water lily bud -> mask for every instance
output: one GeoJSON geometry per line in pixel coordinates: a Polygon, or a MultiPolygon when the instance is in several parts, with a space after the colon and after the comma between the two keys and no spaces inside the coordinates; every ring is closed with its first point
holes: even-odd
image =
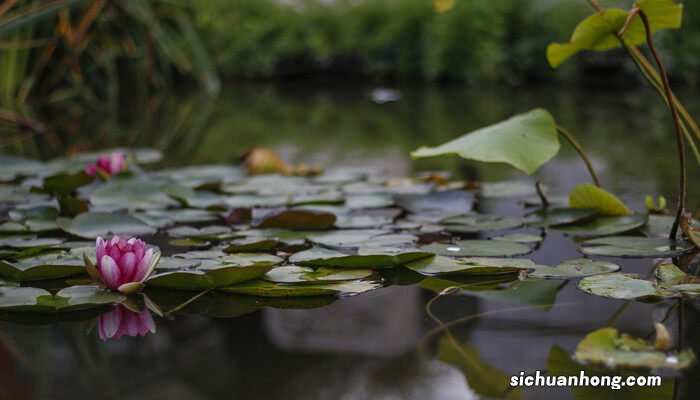
{"type": "Polygon", "coordinates": [[[106,179],[125,170],[125,157],[123,152],[115,152],[107,156],[100,156],[96,163],[85,165],[85,172],[89,175],[93,177],[99,176],[106,179]]]}
{"type": "Polygon", "coordinates": [[[96,281],[103,284],[109,288],[128,294],[136,293],[142,290],[144,286],[143,282],[152,274],[160,258],[160,252],[148,247],[145,242],[137,238],[125,239],[115,235],[113,238],[107,241],[100,237],[96,239],[96,249],[97,261],[95,266],[88,258],[84,257],[87,270],[91,277],[96,281]]]}
{"type": "Polygon", "coordinates": [[[668,350],[671,346],[671,340],[670,335],[667,329],[663,324],[659,323],[655,323],[656,335],[654,346],[656,350],[664,351],[668,350]]]}

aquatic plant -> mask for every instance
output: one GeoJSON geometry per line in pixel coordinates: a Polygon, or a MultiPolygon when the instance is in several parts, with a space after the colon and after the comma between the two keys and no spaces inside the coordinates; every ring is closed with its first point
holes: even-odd
{"type": "Polygon", "coordinates": [[[96,163],[90,163],[85,166],[85,171],[89,176],[94,177],[99,176],[106,179],[125,170],[125,157],[123,153],[119,152],[115,152],[109,155],[100,155],[96,163]]]}
{"type": "Polygon", "coordinates": [[[97,264],[93,264],[87,256],[84,257],[87,271],[93,280],[110,288],[126,294],[136,293],[144,288],[143,282],[153,273],[160,258],[160,252],[148,247],[145,242],[137,238],[126,239],[116,235],[106,241],[101,237],[96,238],[95,246],[97,264]]]}
{"type": "Polygon", "coordinates": [[[144,337],[147,333],[156,333],[156,325],[148,309],[141,311],[133,311],[120,304],[111,311],[101,315],[98,318],[98,329],[100,338],[104,341],[111,339],[119,339],[123,336],[135,337],[138,336],[144,337]]]}

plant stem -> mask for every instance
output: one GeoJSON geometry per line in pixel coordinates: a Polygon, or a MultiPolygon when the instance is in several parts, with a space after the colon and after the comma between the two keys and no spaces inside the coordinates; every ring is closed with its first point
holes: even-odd
{"type": "Polygon", "coordinates": [[[591,162],[586,152],[571,133],[559,125],[557,125],[557,132],[567,139],[567,140],[578,153],[586,165],[589,173],[596,186],[601,187],[601,182],[593,167],[591,162]]]}
{"type": "Polygon", "coordinates": [[[679,118],[672,92],[671,92],[669,80],[662,61],[653,43],[652,34],[648,18],[646,14],[642,9],[635,7],[630,11],[626,21],[618,35],[620,38],[622,36],[635,15],[639,15],[645,28],[647,44],[657,65],[659,74],[661,78],[665,95],[670,109],[674,124],[680,165],[679,184],[679,198],[676,216],[669,235],[670,240],[675,240],[678,231],[680,220],[685,210],[686,185],[687,177],[685,154],[685,145],[679,118]]]}
{"type": "Polygon", "coordinates": [[[601,14],[605,13],[605,9],[599,4],[597,0],[587,0],[590,5],[598,12],[601,14]]]}

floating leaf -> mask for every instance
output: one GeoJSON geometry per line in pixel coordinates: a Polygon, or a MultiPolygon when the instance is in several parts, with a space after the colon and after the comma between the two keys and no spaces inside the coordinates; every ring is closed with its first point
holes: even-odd
{"type": "Polygon", "coordinates": [[[34,160],[28,159],[23,157],[5,154],[0,154],[0,181],[11,181],[20,176],[31,176],[36,175],[46,170],[46,167],[44,163],[34,160]]]}
{"type": "Polygon", "coordinates": [[[257,279],[237,285],[225,287],[220,289],[227,292],[266,297],[298,297],[328,295],[352,295],[372,290],[381,286],[380,284],[365,282],[354,282],[328,283],[321,285],[305,284],[307,285],[298,285],[278,284],[261,279],[257,279]]]}
{"type": "Polygon", "coordinates": [[[464,240],[458,241],[453,244],[431,244],[421,247],[421,250],[438,255],[460,257],[470,256],[487,257],[502,257],[526,254],[532,251],[530,247],[517,243],[503,241],[481,240],[464,240]]]}
{"type": "Polygon", "coordinates": [[[64,253],[60,254],[49,254],[31,258],[27,258],[13,262],[0,260],[0,276],[16,281],[24,281],[45,279],[49,279],[74,275],[85,272],[84,264],[81,258],[76,257],[64,253]]]}
{"type": "Polygon", "coordinates": [[[457,154],[463,158],[486,162],[501,162],[510,164],[526,173],[531,174],[556,155],[560,147],[556,125],[553,117],[545,109],[535,109],[525,113],[514,116],[507,120],[472,132],[434,148],[423,147],[411,153],[412,157],[417,158],[451,154],[457,154]]]}
{"type": "Polygon", "coordinates": [[[316,244],[328,247],[339,248],[357,248],[363,245],[384,246],[392,246],[410,244],[417,242],[418,238],[416,236],[405,234],[392,234],[385,230],[379,230],[361,229],[359,230],[338,230],[307,235],[308,240],[316,244]]]}
{"type": "Polygon", "coordinates": [[[652,238],[633,236],[614,236],[589,240],[583,243],[580,251],[585,254],[618,257],[674,257],[685,253],[691,251],[694,247],[692,243],[681,241],[675,241],[664,238],[652,238]]]}
{"type": "Polygon", "coordinates": [[[60,173],[44,178],[42,186],[43,191],[56,195],[57,194],[67,194],[74,193],[79,188],[92,182],[94,178],[88,175],[83,171],[74,174],[64,173],[60,173]]]}
{"type": "Polygon", "coordinates": [[[149,235],[155,233],[156,229],[146,224],[140,220],[125,214],[101,212],[87,212],[79,215],[72,219],[64,218],[58,218],[56,221],[60,228],[66,232],[84,238],[93,239],[99,236],[121,235],[132,236],[149,235]]]}
{"type": "Polygon", "coordinates": [[[527,276],[538,278],[565,279],[578,278],[618,271],[622,267],[613,263],[588,259],[575,259],[565,261],[554,266],[538,266],[527,276]]]}
{"type": "Polygon", "coordinates": [[[208,184],[224,184],[239,181],[245,177],[245,171],[238,167],[231,165],[200,165],[160,170],[156,175],[159,176],[165,176],[183,186],[193,188],[208,184]]]}
{"type": "Polygon", "coordinates": [[[388,247],[374,248],[364,248],[356,254],[347,254],[319,247],[312,248],[292,255],[289,259],[291,263],[308,266],[320,266],[347,268],[389,268],[407,263],[422,258],[430,256],[432,254],[413,249],[397,249],[388,247]]]}
{"type": "Polygon", "coordinates": [[[521,243],[535,243],[543,241],[543,237],[536,235],[521,233],[514,233],[512,234],[508,234],[495,237],[492,237],[491,240],[512,242],[521,243]]]}
{"type": "Polygon", "coordinates": [[[632,211],[618,198],[614,195],[592,184],[586,183],[582,183],[573,188],[569,195],[570,208],[589,209],[603,215],[622,216],[632,214],[632,211]]]}
{"type": "Polygon", "coordinates": [[[275,228],[295,230],[319,230],[328,229],[334,226],[336,219],[335,214],[306,210],[293,209],[269,214],[264,217],[254,227],[263,229],[268,228],[275,228]]]}
{"type": "Polygon", "coordinates": [[[161,189],[163,185],[153,181],[147,177],[114,177],[103,185],[93,191],[90,196],[90,203],[95,207],[112,210],[127,209],[142,209],[165,208],[169,206],[176,206],[178,203],[163,192],[161,189]]]}
{"type": "Polygon", "coordinates": [[[452,217],[442,220],[441,223],[447,231],[454,233],[474,233],[488,231],[510,229],[520,227],[523,223],[521,219],[513,218],[508,218],[490,215],[478,215],[469,215],[456,217],[452,217]]]}
{"type": "Polygon", "coordinates": [[[632,231],[642,227],[647,223],[647,214],[632,214],[634,215],[619,216],[599,217],[592,221],[579,224],[573,224],[553,226],[548,227],[548,230],[568,235],[585,237],[602,236],[612,235],[632,231]]]}
{"type": "Polygon", "coordinates": [[[501,181],[497,182],[482,182],[481,187],[480,196],[484,198],[493,198],[497,199],[506,198],[531,196],[537,194],[534,183],[519,181],[501,181]]]}
{"type": "Polygon", "coordinates": [[[580,280],[577,286],[582,290],[589,293],[600,296],[618,299],[631,300],[636,300],[659,297],[663,295],[655,286],[652,282],[638,278],[637,274],[632,274],[610,273],[612,274],[596,275],[587,277],[580,280]]]}
{"type": "Polygon", "coordinates": [[[464,190],[450,190],[446,191],[433,192],[426,194],[403,194],[394,196],[394,203],[403,209],[412,213],[420,213],[428,211],[440,211],[457,215],[471,211],[474,201],[474,196],[470,193],[464,190]]]}
{"type": "Polygon", "coordinates": [[[406,267],[422,274],[429,275],[445,274],[466,275],[516,274],[521,269],[530,269],[535,267],[535,263],[530,260],[524,259],[496,258],[477,257],[463,258],[452,258],[441,256],[433,256],[435,257],[426,258],[406,264],[406,267]]]}
{"type": "Polygon", "coordinates": [[[598,216],[594,211],[586,209],[564,208],[544,208],[528,215],[525,219],[525,224],[535,227],[545,227],[563,225],[578,225],[595,220],[598,216]]]}
{"type": "Polygon", "coordinates": [[[168,235],[175,237],[187,238],[202,239],[215,239],[222,235],[231,233],[231,229],[227,226],[215,225],[198,228],[187,226],[179,226],[168,230],[168,235]]]}
{"type": "Polygon", "coordinates": [[[72,286],[60,290],[54,295],[47,291],[42,289],[26,287],[0,287],[0,310],[5,311],[43,313],[73,311],[116,304],[126,300],[125,296],[94,286],[72,286]]]}
{"type": "Polygon", "coordinates": [[[323,283],[347,281],[364,279],[372,275],[373,271],[370,269],[354,269],[342,270],[335,268],[329,268],[321,267],[315,270],[309,267],[293,266],[275,267],[261,278],[276,283],[285,283],[289,284],[298,283],[306,284],[311,283],[323,283]]]}
{"type": "MultiPolygon", "coordinates": [[[[609,8],[602,13],[596,13],[582,20],[574,30],[568,43],[552,43],[547,48],[547,58],[550,65],[555,68],[578,53],[585,50],[603,51],[621,47],[617,35],[625,23],[629,11],[613,8],[609,8]]],[[[681,27],[682,13],[682,6],[670,0],[637,0],[636,6],[644,10],[648,17],[652,33],[665,29],[677,29],[681,27]]],[[[645,29],[639,17],[635,17],[628,26],[623,36],[625,43],[629,46],[636,46],[646,42],[645,29]]]]}
{"type": "Polygon", "coordinates": [[[183,206],[192,208],[205,209],[214,209],[216,208],[223,209],[227,207],[225,199],[221,196],[213,192],[202,190],[194,190],[190,188],[174,184],[163,185],[161,189],[167,196],[180,202],[183,206]]]}
{"type": "Polygon", "coordinates": [[[574,357],[577,362],[604,365],[610,368],[636,368],[655,369],[659,368],[679,370],[689,367],[695,361],[695,355],[691,350],[673,351],[658,351],[650,344],[643,340],[625,334],[621,334],[614,328],[602,328],[587,335],[577,346],[574,357]]]}
{"type": "Polygon", "coordinates": [[[228,246],[223,249],[224,252],[229,253],[251,252],[273,250],[279,243],[278,239],[271,238],[266,238],[250,237],[243,239],[234,241],[229,243],[228,246]]]}
{"type": "Polygon", "coordinates": [[[219,288],[243,282],[260,277],[269,271],[273,266],[282,262],[281,258],[269,255],[251,254],[239,254],[235,256],[226,256],[204,262],[195,267],[182,270],[159,273],[152,276],[146,281],[147,285],[182,289],[197,290],[219,288]]]}

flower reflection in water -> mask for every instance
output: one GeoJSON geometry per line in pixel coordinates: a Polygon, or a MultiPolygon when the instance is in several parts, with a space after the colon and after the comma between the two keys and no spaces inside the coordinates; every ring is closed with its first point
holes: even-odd
{"type": "Polygon", "coordinates": [[[156,333],[156,325],[148,309],[140,312],[133,311],[127,308],[122,305],[118,305],[114,310],[102,315],[98,319],[98,326],[100,338],[104,341],[111,339],[119,339],[124,335],[134,337],[138,335],[143,337],[149,332],[156,333]]]}

